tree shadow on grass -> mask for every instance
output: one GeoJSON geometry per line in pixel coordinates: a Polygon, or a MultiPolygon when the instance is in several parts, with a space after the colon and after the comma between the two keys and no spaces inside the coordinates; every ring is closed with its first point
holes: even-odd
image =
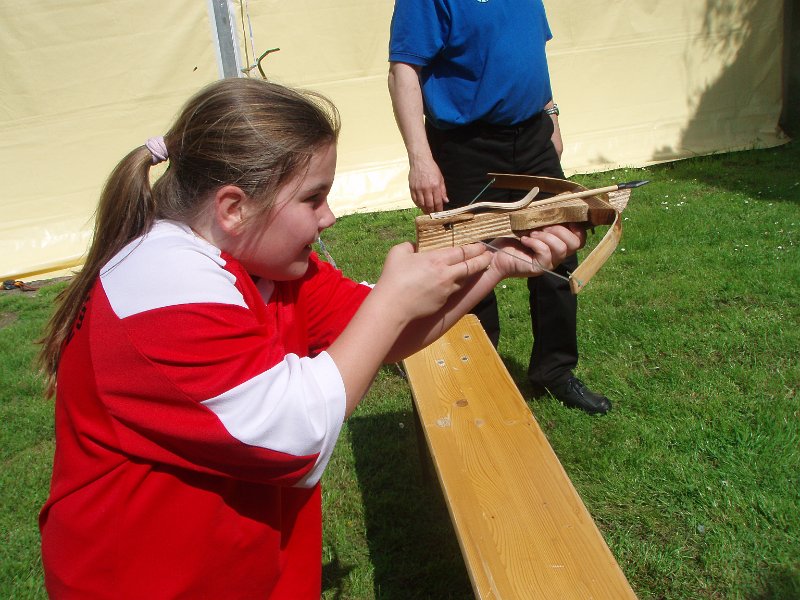
{"type": "Polygon", "coordinates": [[[771,568],[765,573],[763,578],[764,584],[763,588],[759,591],[749,596],[749,600],[795,600],[800,598],[800,563],[796,563],[794,567],[780,566],[771,568]]]}
{"type": "MultiPolygon", "coordinates": [[[[423,477],[423,466],[414,429],[416,425],[414,415],[409,411],[367,416],[354,416],[349,421],[356,472],[363,500],[368,546],[374,570],[375,597],[383,600],[420,598],[473,598],[470,584],[450,518],[432,468],[427,469],[431,475],[426,481],[423,477]]],[[[430,461],[425,453],[423,461],[430,461]]]]}
{"type": "MultiPolygon", "coordinates": [[[[789,26],[783,33],[780,21],[771,17],[781,13],[775,0],[706,0],[696,3],[703,12],[702,26],[694,35],[686,39],[684,66],[687,88],[686,103],[692,113],[682,132],[679,142],[655,150],[651,158],[656,161],[673,161],[681,158],[710,156],[721,161],[718,178],[711,168],[698,171],[705,182],[730,191],[744,191],[754,196],[761,192],[766,200],[783,201],[785,188],[779,180],[793,177],[792,170],[784,171],[767,181],[758,181],[758,164],[778,148],[752,153],[731,152],[726,149],[751,149],[780,143],[777,114],[774,124],[769,122],[775,109],[775,85],[780,86],[781,54],[778,44],[783,36],[790,33],[789,26]],[[709,60],[710,69],[706,72],[699,64],[709,60]],[[725,148],[725,154],[713,154],[720,148],[725,148]],[[713,73],[715,63],[720,65],[718,74],[713,73]]],[[[790,52],[788,46],[783,54],[784,85],[789,83],[787,76],[791,75],[790,52]]],[[[789,88],[784,88],[783,104],[789,103],[789,88]]],[[[692,170],[678,169],[678,173],[693,177],[692,170]]],[[[784,123],[789,119],[789,113],[784,109],[784,123]]],[[[794,0],[786,0],[787,9],[794,0]]]]}
{"type": "Polygon", "coordinates": [[[671,178],[687,180],[697,180],[720,189],[743,193],[763,201],[800,204],[800,180],[796,166],[800,160],[800,141],[793,141],[781,146],[772,148],[712,155],[650,167],[654,174],[661,174],[665,178],[671,178]],[[718,168],[709,168],[710,164],[718,168]]]}

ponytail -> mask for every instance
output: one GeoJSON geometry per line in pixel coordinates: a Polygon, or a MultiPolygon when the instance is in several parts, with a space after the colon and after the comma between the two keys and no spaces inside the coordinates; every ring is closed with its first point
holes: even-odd
{"type": "Polygon", "coordinates": [[[134,150],[121,160],[112,172],[103,189],[95,216],[93,239],[84,265],[68,286],[57,298],[58,307],[46,328],[39,357],[39,365],[45,376],[48,397],[55,391],[55,377],[63,347],[69,335],[77,315],[102,267],[129,242],[141,235],[150,227],[155,217],[155,209],[149,179],[149,170],[153,162],[151,152],[143,146],[134,150]]]}

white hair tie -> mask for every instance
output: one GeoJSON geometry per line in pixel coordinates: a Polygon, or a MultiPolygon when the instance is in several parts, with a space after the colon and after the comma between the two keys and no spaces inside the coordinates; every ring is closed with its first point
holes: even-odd
{"type": "Polygon", "coordinates": [[[168,160],[168,151],[163,136],[159,136],[157,137],[153,137],[148,139],[145,145],[150,152],[152,157],[152,164],[156,164],[168,160]]]}

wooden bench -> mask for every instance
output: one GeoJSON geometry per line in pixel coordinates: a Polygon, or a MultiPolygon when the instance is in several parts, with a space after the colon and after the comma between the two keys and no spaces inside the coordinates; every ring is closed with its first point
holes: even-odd
{"type": "Polygon", "coordinates": [[[576,599],[624,599],[636,596],[520,393],[477,319],[468,314],[439,340],[404,361],[417,413],[460,545],[476,598],[518,599],[537,598],[563,600],[576,599]]]}

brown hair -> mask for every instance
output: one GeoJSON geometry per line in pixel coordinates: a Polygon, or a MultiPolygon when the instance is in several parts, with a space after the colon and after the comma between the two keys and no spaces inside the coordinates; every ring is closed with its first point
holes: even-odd
{"type": "Polygon", "coordinates": [[[127,244],[147,231],[157,218],[167,218],[189,223],[204,209],[207,198],[223,185],[237,185],[265,211],[269,210],[279,189],[308,164],[315,150],[337,140],[340,121],[335,105],[317,93],[297,90],[257,79],[232,78],[218,81],[204,88],[186,103],[173,126],[163,137],[170,157],[166,172],[150,187],[151,154],[145,146],[136,148],[121,160],[112,172],[101,194],[95,217],[94,236],[83,268],[58,298],[59,304],[45,331],[39,361],[48,381],[48,394],[53,394],[62,349],[83,302],[103,266],[127,244]]]}

